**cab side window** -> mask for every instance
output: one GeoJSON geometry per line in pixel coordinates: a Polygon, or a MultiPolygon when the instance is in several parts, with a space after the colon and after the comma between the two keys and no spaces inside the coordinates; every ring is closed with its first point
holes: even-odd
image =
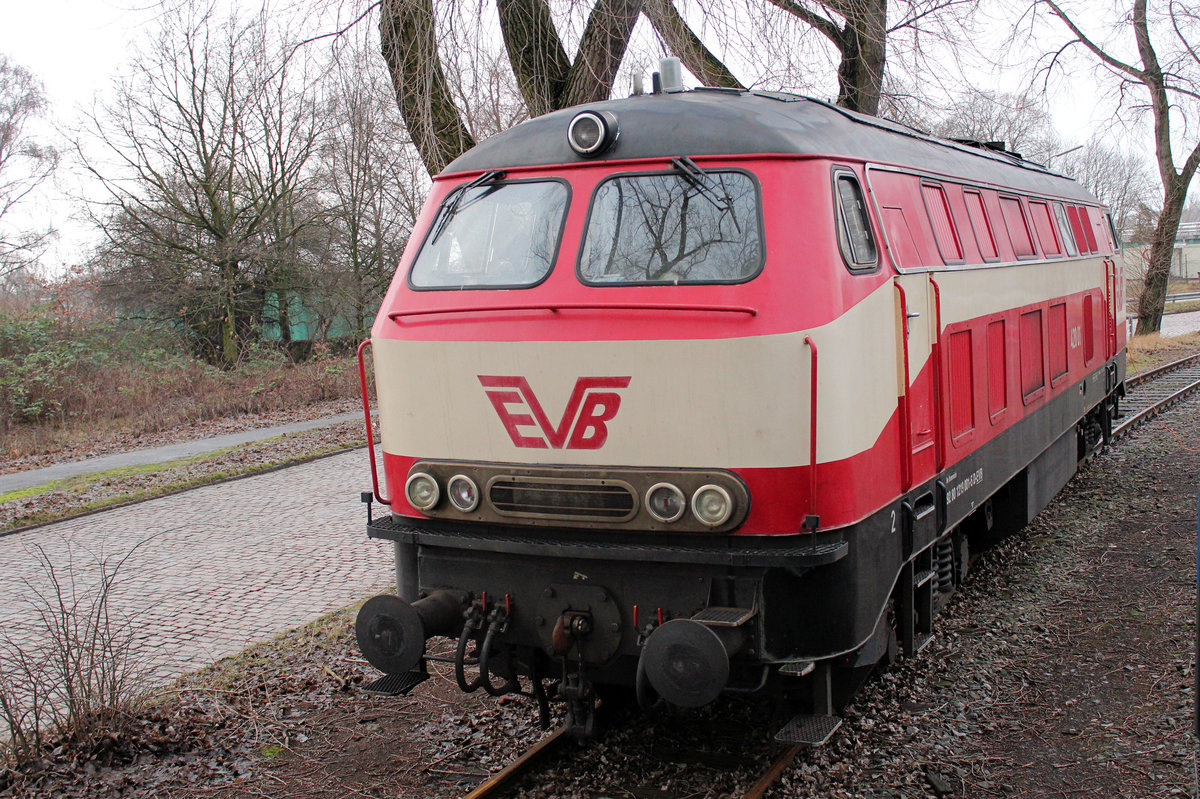
{"type": "Polygon", "coordinates": [[[837,169],[834,173],[837,230],[840,250],[849,270],[856,272],[874,270],[878,264],[878,251],[871,228],[863,193],[855,174],[837,169]]]}

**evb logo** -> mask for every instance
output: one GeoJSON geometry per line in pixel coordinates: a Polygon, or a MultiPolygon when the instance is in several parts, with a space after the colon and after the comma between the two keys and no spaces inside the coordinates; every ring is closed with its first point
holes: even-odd
{"type": "Polygon", "coordinates": [[[631,377],[579,377],[558,426],[553,425],[526,379],[520,376],[492,376],[478,375],[479,379],[514,444],[521,448],[596,449],[603,447],[607,439],[607,423],[616,417],[622,398],[615,390],[628,387],[631,377]]]}

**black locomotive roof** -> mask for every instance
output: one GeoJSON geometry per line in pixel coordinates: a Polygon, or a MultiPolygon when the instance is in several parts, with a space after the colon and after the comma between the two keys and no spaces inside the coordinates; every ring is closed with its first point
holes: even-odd
{"type": "Polygon", "coordinates": [[[580,162],[584,160],[569,147],[566,134],[569,122],[582,110],[604,110],[617,116],[619,135],[612,147],[593,161],[661,157],[766,153],[827,156],[905,167],[1028,192],[1095,202],[1095,198],[1076,182],[1016,156],[941,139],[885,119],[855,113],[818,100],[793,94],[710,89],[648,94],[578,106],[531,119],[486,140],[452,162],[443,172],[449,173],[580,162]]]}

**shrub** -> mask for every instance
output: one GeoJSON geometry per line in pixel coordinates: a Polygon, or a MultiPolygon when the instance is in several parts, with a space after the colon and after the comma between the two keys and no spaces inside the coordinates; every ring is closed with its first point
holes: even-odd
{"type": "Polygon", "coordinates": [[[139,652],[130,622],[114,610],[111,603],[121,566],[138,550],[140,544],[118,560],[100,558],[96,563],[95,584],[88,588],[80,587],[84,577],[76,572],[69,549],[66,565],[56,566],[43,548],[34,547],[45,586],[27,581],[33,622],[0,630],[0,764],[13,771],[41,756],[48,744],[57,740],[85,744],[120,731],[131,712],[144,701],[152,672],[149,659],[139,652]]]}
{"type": "Polygon", "coordinates": [[[50,451],[74,441],[86,441],[118,433],[137,435],[156,433],[176,426],[232,415],[269,412],[357,396],[357,376],[353,355],[332,356],[328,347],[316,345],[305,362],[296,364],[280,346],[260,344],[249,348],[242,363],[226,371],[191,357],[182,333],[113,319],[83,316],[71,318],[46,306],[15,314],[0,314],[0,429],[4,434],[0,452],[9,457],[50,451]]]}

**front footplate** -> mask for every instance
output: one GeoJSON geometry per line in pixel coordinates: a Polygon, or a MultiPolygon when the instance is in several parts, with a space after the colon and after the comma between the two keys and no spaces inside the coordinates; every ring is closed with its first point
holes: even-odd
{"type": "Polygon", "coordinates": [[[813,568],[838,562],[847,554],[848,546],[843,534],[838,530],[783,536],[731,536],[709,537],[609,532],[585,536],[574,530],[567,534],[550,529],[539,529],[536,535],[493,526],[470,527],[425,520],[419,522],[394,516],[369,520],[367,527],[368,537],[403,543],[414,543],[426,547],[496,552],[527,556],[702,564],[735,567],[788,567],[794,569],[813,568]]]}

